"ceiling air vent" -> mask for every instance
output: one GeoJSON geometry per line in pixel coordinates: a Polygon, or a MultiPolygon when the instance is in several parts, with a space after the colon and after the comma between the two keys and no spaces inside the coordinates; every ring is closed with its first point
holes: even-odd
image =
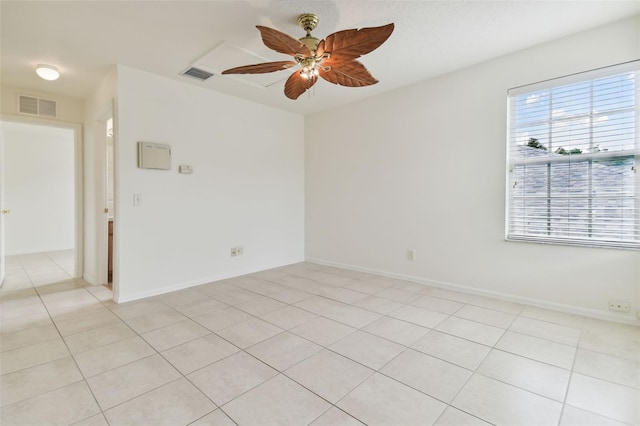
{"type": "Polygon", "coordinates": [[[204,81],[213,76],[213,73],[208,72],[204,70],[195,67],[191,67],[182,73],[182,75],[190,76],[199,80],[204,81]]]}
{"type": "Polygon", "coordinates": [[[20,114],[33,115],[54,118],[57,116],[57,106],[56,101],[23,95],[18,95],[18,111],[20,114]]]}

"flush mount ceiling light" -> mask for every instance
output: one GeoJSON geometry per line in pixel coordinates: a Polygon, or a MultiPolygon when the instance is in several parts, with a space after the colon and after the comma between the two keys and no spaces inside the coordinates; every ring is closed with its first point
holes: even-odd
{"type": "Polygon", "coordinates": [[[43,79],[51,81],[55,80],[59,78],[59,71],[55,67],[48,65],[43,64],[39,64],[36,68],[36,73],[43,79]]]}
{"type": "Polygon", "coordinates": [[[294,61],[281,61],[242,66],[223,71],[222,74],[255,74],[268,73],[298,67],[285,84],[285,95],[291,99],[296,99],[315,84],[319,77],[333,84],[350,87],[359,87],[371,85],[378,82],[357,59],[363,55],[373,51],[386,41],[395,28],[393,23],[378,27],[345,30],[334,33],[321,40],[311,35],[311,31],[315,29],[319,21],[316,15],[308,13],[299,16],[298,24],[306,32],[306,36],[297,39],[272,28],[256,26],[261,33],[264,44],[271,49],[293,57],[294,61]]]}

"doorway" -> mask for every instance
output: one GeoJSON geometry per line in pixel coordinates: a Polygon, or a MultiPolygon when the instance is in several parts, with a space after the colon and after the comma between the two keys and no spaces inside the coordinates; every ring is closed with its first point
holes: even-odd
{"type": "Polygon", "coordinates": [[[80,157],[79,126],[42,123],[21,118],[9,119],[3,117],[0,123],[3,138],[3,162],[1,183],[3,231],[0,236],[2,251],[0,259],[5,274],[1,289],[7,291],[46,285],[69,280],[82,276],[81,195],[82,180],[80,157]]]}

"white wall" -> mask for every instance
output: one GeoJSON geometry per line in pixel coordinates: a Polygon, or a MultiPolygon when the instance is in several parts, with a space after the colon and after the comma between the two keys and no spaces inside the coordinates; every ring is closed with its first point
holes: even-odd
{"type": "Polygon", "coordinates": [[[2,125],[5,142],[5,167],[3,171],[5,182],[5,201],[7,208],[11,209],[11,215],[6,217],[6,254],[11,255],[73,249],[75,232],[74,187],[74,130],[32,124],[9,122],[4,121],[2,125]]]}
{"type": "Polygon", "coordinates": [[[308,117],[305,122],[306,148],[306,256],[311,260],[412,277],[419,281],[466,287],[473,291],[563,308],[594,315],[607,316],[608,299],[628,300],[633,306],[631,313],[615,317],[631,321],[639,302],[640,272],[640,253],[636,251],[571,247],[508,242],[504,241],[506,106],[507,88],[640,58],[640,19],[631,19],[538,46],[341,108],[308,117]],[[416,262],[409,262],[406,257],[406,249],[416,249],[416,262]]]}
{"type": "Polygon", "coordinates": [[[119,65],[117,81],[118,98],[115,148],[116,162],[116,210],[115,214],[116,280],[119,287],[118,301],[127,300],[304,260],[304,120],[302,116],[242,100],[119,65]],[[138,140],[172,145],[172,169],[168,171],[137,169],[137,144],[138,140]],[[177,169],[180,164],[193,165],[193,175],[178,174],[177,169]],[[244,256],[230,258],[232,246],[244,246],[244,256]],[[143,206],[133,207],[133,196],[142,193],[143,206]]]}

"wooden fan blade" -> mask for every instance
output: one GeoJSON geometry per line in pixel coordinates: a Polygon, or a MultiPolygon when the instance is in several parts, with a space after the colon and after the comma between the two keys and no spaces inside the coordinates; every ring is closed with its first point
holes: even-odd
{"type": "Polygon", "coordinates": [[[284,94],[289,98],[295,100],[303,93],[315,84],[317,80],[317,76],[312,76],[312,78],[308,79],[304,77],[298,72],[294,72],[285,83],[284,94]]]}
{"type": "Polygon", "coordinates": [[[353,61],[341,62],[332,65],[326,72],[321,66],[319,69],[319,74],[322,78],[331,83],[343,86],[354,87],[359,87],[372,85],[378,82],[359,61],[351,60],[353,61]]]}
{"type": "Polygon", "coordinates": [[[334,33],[326,37],[324,47],[326,52],[332,53],[330,59],[335,63],[342,61],[346,61],[355,59],[376,49],[388,39],[394,29],[394,24],[391,23],[383,26],[367,28],[345,30],[334,33]]]}
{"type": "Polygon", "coordinates": [[[262,26],[256,26],[261,33],[263,43],[272,50],[292,56],[300,54],[306,57],[312,55],[308,47],[298,40],[286,34],[274,29],[262,26]]]}
{"type": "Polygon", "coordinates": [[[296,62],[292,61],[279,61],[277,62],[273,62],[250,65],[237,67],[223,71],[222,74],[254,74],[267,73],[284,70],[292,67],[296,65],[296,62]]]}
{"type": "Polygon", "coordinates": [[[325,40],[321,40],[318,44],[318,45],[316,49],[316,55],[317,57],[321,57],[325,52],[325,40]]]}

